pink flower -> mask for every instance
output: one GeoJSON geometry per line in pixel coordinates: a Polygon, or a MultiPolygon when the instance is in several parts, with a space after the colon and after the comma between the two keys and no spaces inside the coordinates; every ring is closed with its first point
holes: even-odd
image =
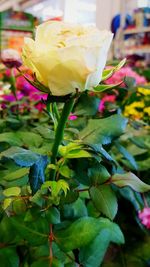
{"type": "MultiPolygon", "coordinates": [[[[16,101],[16,100],[15,96],[11,93],[11,94],[5,95],[4,94],[3,99],[8,102],[12,102],[16,101]]],[[[17,99],[20,100],[25,96],[20,92],[18,93],[17,94],[17,99]]]]}
{"type": "Polygon", "coordinates": [[[150,207],[146,207],[141,211],[140,210],[138,214],[140,221],[141,219],[142,224],[148,229],[150,229],[150,207]]]}
{"type": "Polygon", "coordinates": [[[78,119],[77,118],[77,116],[71,113],[71,114],[68,119],[73,121],[74,120],[78,119]]]}
{"type": "Polygon", "coordinates": [[[138,84],[145,84],[147,82],[145,78],[146,77],[141,76],[134,71],[133,72],[132,68],[128,67],[124,67],[122,68],[118,71],[111,77],[104,82],[107,84],[116,84],[122,81],[126,76],[133,77],[135,80],[137,85],[138,84]]]}
{"type": "MultiPolygon", "coordinates": [[[[16,78],[16,86],[18,90],[22,91],[25,95],[29,95],[31,92],[32,91],[36,91],[37,93],[37,89],[34,89],[36,88],[32,86],[23,76],[20,76],[16,78]]],[[[26,75],[27,77],[29,76],[27,75],[26,75]]]]}
{"type": "Polygon", "coordinates": [[[103,112],[105,109],[105,103],[108,102],[114,103],[116,99],[116,96],[114,95],[107,95],[107,94],[101,99],[98,109],[99,112],[103,112]]]}

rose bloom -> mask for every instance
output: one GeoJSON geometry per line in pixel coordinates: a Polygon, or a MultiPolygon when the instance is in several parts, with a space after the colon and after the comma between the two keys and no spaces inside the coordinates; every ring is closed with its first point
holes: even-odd
{"type": "Polygon", "coordinates": [[[22,65],[22,61],[20,56],[17,50],[13,49],[6,49],[2,51],[1,56],[2,63],[7,67],[10,68],[16,67],[20,67],[22,65]]]}
{"type": "Polygon", "coordinates": [[[150,207],[146,207],[141,211],[140,210],[138,214],[140,221],[141,219],[142,224],[148,229],[150,229],[150,207]]]}
{"type": "Polygon", "coordinates": [[[52,95],[59,96],[74,93],[77,88],[80,92],[88,89],[89,90],[98,85],[101,79],[102,73],[106,63],[107,53],[111,43],[113,35],[110,31],[99,31],[96,27],[92,26],[85,27],[85,26],[70,24],[56,21],[40,24],[36,30],[35,40],[29,38],[25,38],[25,43],[23,49],[23,58],[24,64],[32,70],[36,74],[36,78],[49,89],[52,95]]]}

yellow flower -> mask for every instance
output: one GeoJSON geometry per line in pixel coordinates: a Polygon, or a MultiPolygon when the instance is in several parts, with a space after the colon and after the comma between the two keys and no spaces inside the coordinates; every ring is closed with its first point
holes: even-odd
{"type": "Polygon", "coordinates": [[[127,117],[131,117],[130,116],[135,118],[136,119],[141,119],[143,116],[143,109],[145,105],[144,102],[140,101],[142,102],[138,101],[140,102],[134,102],[131,104],[125,107],[124,115],[127,117]],[[141,109],[141,111],[140,111],[135,108],[141,109]]]}
{"type": "Polygon", "coordinates": [[[144,113],[147,113],[149,117],[150,115],[150,107],[146,107],[145,109],[144,107],[144,113]]]}
{"type": "Polygon", "coordinates": [[[148,89],[140,87],[140,89],[139,87],[137,91],[142,94],[146,96],[146,95],[150,95],[150,89],[148,89]]]}
{"type": "Polygon", "coordinates": [[[36,32],[35,41],[29,38],[25,38],[25,43],[23,49],[23,58],[24,64],[30,68],[35,73],[38,80],[46,86],[47,86],[52,94],[57,96],[64,95],[75,92],[76,90],[83,91],[87,89],[91,89],[99,84],[106,61],[107,53],[111,43],[113,35],[110,31],[99,31],[96,27],[92,26],[85,27],[77,25],[54,21],[44,23],[38,26],[36,32]]]}

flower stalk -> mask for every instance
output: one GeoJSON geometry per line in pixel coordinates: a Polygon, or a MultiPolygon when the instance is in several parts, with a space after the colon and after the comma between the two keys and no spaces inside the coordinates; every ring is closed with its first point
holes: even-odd
{"type": "MultiPolygon", "coordinates": [[[[70,97],[72,98],[68,99],[64,105],[62,112],[62,113],[59,119],[58,124],[55,135],[55,138],[52,150],[51,163],[52,164],[56,164],[56,160],[58,153],[59,146],[61,143],[63,139],[64,135],[64,131],[67,120],[71,112],[74,105],[75,99],[75,97],[70,97]]],[[[50,172],[50,178],[51,180],[55,180],[55,178],[56,170],[51,169],[50,172]]]]}

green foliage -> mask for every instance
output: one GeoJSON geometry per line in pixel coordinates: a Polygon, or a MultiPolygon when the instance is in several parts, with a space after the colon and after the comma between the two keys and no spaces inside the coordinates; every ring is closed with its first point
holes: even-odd
{"type": "Polygon", "coordinates": [[[103,260],[105,254],[110,242],[114,242],[118,244],[123,244],[124,242],[124,238],[120,229],[117,225],[106,220],[105,229],[101,229],[100,233],[99,233],[93,241],[83,248],[81,248],[79,258],[80,256],[80,262],[86,267],[99,267],[101,264],[103,260]]]}
{"type": "Polygon", "coordinates": [[[98,109],[99,103],[100,102],[99,98],[95,96],[91,96],[86,93],[84,93],[79,99],[74,109],[74,113],[78,116],[92,116],[96,115],[98,109]]]}
{"type": "Polygon", "coordinates": [[[110,69],[104,69],[103,73],[102,74],[102,81],[104,81],[111,77],[114,73],[120,70],[126,63],[126,58],[124,59],[118,63],[115,67],[111,67],[110,69]]]}
{"type": "Polygon", "coordinates": [[[107,90],[110,90],[115,88],[121,85],[122,83],[122,81],[118,83],[114,85],[114,84],[111,85],[101,84],[94,88],[94,92],[98,93],[103,92],[107,90]]]}
{"type": "Polygon", "coordinates": [[[91,187],[90,190],[90,195],[93,202],[93,203],[98,211],[102,213],[108,217],[109,219],[113,220],[117,212],[118,207],[117,202],[116,196],[112,189],[111,189],[110,185],[101,185],[97,187],[91,187]]]}
{"type": "Polygon", "coordinates": [[[146,192],[150,190],[150,185],[148,185],[141,181],[137,176],[132,173],[128,172],[130,173],[120,174],[116,174],[112,176],[111,181],[114,184],[119,187],[123,187],[128,186],[130,187],[137,192],[141,192],[142,193],[146,192]]]}
{"type": "Polygon", "coordinates": [[[103,165],[98,164],[94,167],[96,168],[91,168],[88,170],[88,174],[91,181],[91,184],[96,186],[104,183],[110,178],[110,174],[107,170],[103,165]]]}
{"type": "Polygon", "coordinates": [[[23,218],[18,216],[10,218],[10,221],[17,233],[22,239],[22,240],[26,239],[29,244],[36,246],[46,243],[48,239],[49,227],[47,220],[44,220],[44,218],[38,218],[38,222],[37,220],[32,222],[24,222],[23,218]]]}
{"type": "Polygon", "coordinates": [[[22,177],[29,174],[29,168],[20,168],[16,170],[10,173],[10,172],[6,174],[3,178],[4,180],[9,181],[20,179],[22,177]]]}
{"type": "Polygon", "coordinates": [[[136,170],[138,169],[137,164],[134,158],[123,146],[118,143],[116,143],[116,147],[121,154],[122,154],[124,158],[128,160],[133,168],[136,170]]]}
{"type": "Polygon", "coordinates": [[[17,196],[20,195],[21,191],[22,190],[18,187],[12,187],[7,189],[6,188],[3,192],[3,195],[7,197],[13,196],[17,196]]]}
{"type": "Polygon", "coordinates": [[[10,266],[13,267],[19,267],[19,258],[15,249],[13,248],[6,248],[8,247],[4,248],[6,247],[2,248],[1,247],[0,252],[1,266],[10,267],[10,266]]]}
{"type": "Polygon", "coordinates": [[[17,147],[12,147],[7,150],[1,153],[0,156],[2,158],[6,158],[14,160],[16,164],[22,167],[29,167],[36,163],[38,161],[39,157],[38,155],[32,152],[32,151],[17,147]]]}
{"type": "Polygon", "coordinates": [[[67,190],[69,190],[69,187],[67,182],[63,180],[59,180],[58,182],[54,181],[48,181],[44,182],[41,188],[41,189],[45,189],[50,188],[51,190],[52,197],[53,196],[58,196],[61,190],[65,193],[65,195],[67,194],[67,190]]]}
{"type": "Polygon", "coordinates": [[[58,209],[54,207],[49,208],[51,209],[46,210],[45,214],[46,218],[48,221],[48,223],[52,224],[56,224],[60,223],[60,213],[58,209]]]}
{"type": "Polygon", "coordinates": [[[127,120],[121,116],[119,115],[114,115],[107,118],[101,119],[90,119],[86,127],[80,132],[79,136],[81,140],[87,143],[94,144],[107,144],[111,143],[113,139],[118,137],[122,134],[124,133],[127,122],[127,120]]]}
{"type": "MultiPolygon", "coordinates": [[[[119,227],[113,220],[117,222],[125,232],[124,217],[128,219],[128,213],[120,217],[122,210],[118,209],[123,201],[123,207],[128,203],[131,213],[141,227],[141,223],[137,217],[138,211],[144,207],[143,199],[140,193],[150,190],[150,186],[146,184],[147,178],[144,171],[149,168],[149,139],[147,132],[135,134],[131,127],[127,129],[128,120],[122,116],[119,109],[106,116],[98,115],[99,97],[100,93],[106,90],[112,89],[121,84],[113,85],[100,84],[95,89],[95,96],[85,92],[78,99],[78,92],[75,96],[75,104],[72,112],[79,117],[73,122],[64,117],[62,121],[66,123],[62,132],[58,133],[58,137],[64,137],[60,140],[56,156],[53,161],[53,144],[56,137],[56,129],[64,103],[68,103],[72,99],[72,95],[56,97],[49,94],[45,114],[33,110],[20,115],[15,113],[16,101],[9,108],[10,115],[5,115],[0,121],[0,200],[1,204],[0,211],[0,253],[1,265],[5,267],[76,267],[80,265],[86,267],[100,267],[103,263],[104,257],[111,244],[115,242],[115,250],[120,251],[120,245],[124,244],[124,237],[119,227]],[[134,174],[140,171],[144,174],[143,182],[134,174]],[[50,175],[53,170],[55,175],[50,175]]],[[[102,80],[103,81],[110,77],[124,65],[127,60],[123,60],[117,66],[104,70],[102,80]]],[[[125,82],[128,89],[134,86],[134,80],[126,77],[125,82]]],[[[43,86],[41,90],[48,90],[43,86]]],[[[34,85],[39,86],[38,81],[34,85]]],[[[147,194],[146,199],[150,199],[147,194]]]]}
{"type": "MultiPolygon", "coordinates": [[[[111,232],[112,230],[112,226],[111,222],[107,219],[100,218],[100,219],[93,218],[89,217],[84,217],[79,219],[74,222],[68,227],[65,229],[59,230],[55,233],[56,239],[56,241],[58,245],[62,250],[66,252],[78,248],[85,247],[87,244],[91,243],[104,228],[111,228],[111,232]]],[[[121,243],[125,242],[121,233],[120,242],[121,243]]]]}

